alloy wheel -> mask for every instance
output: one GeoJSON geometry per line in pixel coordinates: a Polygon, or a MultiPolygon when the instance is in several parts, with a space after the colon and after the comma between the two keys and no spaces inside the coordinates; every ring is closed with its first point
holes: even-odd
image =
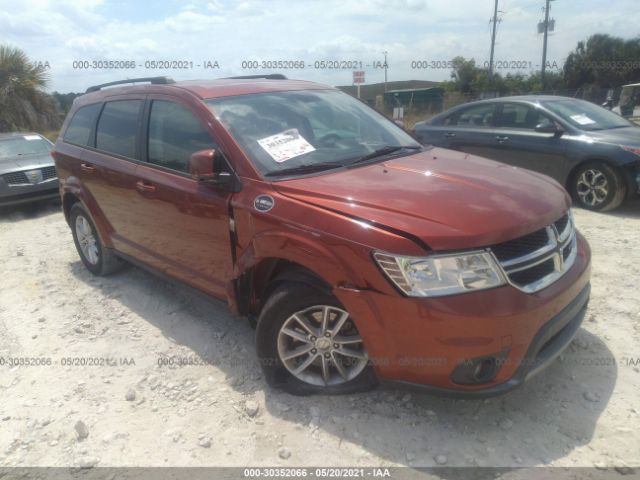
{"type": "Polygon", "coordinates": [[[279,330],[277,342],[278,354],[286,369],[296,378],[306,383],[318,386],[333,386],[345,383],[357,377],[366,367],[368,358],[363,342],[354,323],[346,311],[336,307],[327,305],[317,305],[295,313],[288,318],[279,330]]]}
{"type": "Polygon", "coordinates": [[[593,207],[599,206],[604,203],[609,193],[609,183],[604,173],[596,169],[588,169],[581,173],[577,181],[577,186],[576,191],[581,201],[586,205],[593,207]]]}
{"type": "Polygon", "coordinates": [[[95,235],[92,227],[88,220],[82,215],[77,215],[75,222],[75,228],[77,240],[84,257],[90,264],[95,265],[99,262],[99,257],[98,248],[95,235]]]}

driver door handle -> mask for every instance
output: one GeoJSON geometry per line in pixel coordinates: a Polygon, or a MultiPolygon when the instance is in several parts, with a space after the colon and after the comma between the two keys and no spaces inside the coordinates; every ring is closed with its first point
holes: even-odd
{"type": "Polygon", "coordinates": [[[94,172],[96,168],[92,165],[87,163],[81,163],[80,167],[82,171],[88,173],[92,173],[94,172]]]}
{"type": "Polygon", "coordinates": [[[451,138],[456,136],[456,133],[452,132],[447,132],[443,135],[447,138],[451,138]]]}
{"type": "Polygon", "coordinates": [[[141,193],[151,193],[155,192],[156,188],[156,186],[155,185],[145,181],[141,180],[139,180],[136,184],[136,189],[141,193]]]}
{"type": "Polygon", "coordinates": [[[499,135],[494,138],[499,142],[497,143],[504,143],[509,140],[509,137],[507,136],[499,136],[499,135]]]}

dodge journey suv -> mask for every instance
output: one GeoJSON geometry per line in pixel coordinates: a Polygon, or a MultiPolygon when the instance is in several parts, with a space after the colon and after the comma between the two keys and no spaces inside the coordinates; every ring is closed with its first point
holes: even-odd
{"type": "Polygon", "coordinates": [[[331,87],[276,75],[176,83],[163,76],[94,86],[74,102],[52,153],[59,175],[63,209],[82,262],[91,273],[105,276],[127,263],[136,264],[226,301],[235,314],[249,318],[256,327],[257,353],[268,383],[295,394],[356,392],[383,382],[414,385],[443,394],[494,395],[514,388],[551,363],[571,341],[580,326],[589,297],[590,248],[573,223],[568,194],[554,179],[460,152],[422,146],[398,126],[359,101],[331,87]]]}

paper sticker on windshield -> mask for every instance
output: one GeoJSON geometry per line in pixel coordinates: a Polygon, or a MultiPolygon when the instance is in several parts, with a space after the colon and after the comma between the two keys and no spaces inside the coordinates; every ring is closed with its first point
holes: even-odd
{"type": "Polygon", "coordinates": [[[570,118],[580,125],[588,125],[596,123],[596,122],[587,116],[583,114],[578,114],[580,115],[572,115],[570,118]]]}
{"type": "Polygon", "coordinates": [[[26,140],[40,140],[40,136],[36,135],[25,135],[22,137],[26,140]]]}
{"type": "Polygon", "coordinates": [[[293,158],[316,150],[316,149],[299,134],[298,130],[294,128],[285,131],[272,136],[257,140],[259,144],[276,162],[281,163],[293,158]]]}

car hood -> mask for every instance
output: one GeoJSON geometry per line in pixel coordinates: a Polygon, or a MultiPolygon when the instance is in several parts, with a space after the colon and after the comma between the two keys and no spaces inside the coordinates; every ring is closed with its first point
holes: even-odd
{"type": "Polygon", "coordinates": [[[627,146],[640,147],[640,127],[635,127],[632,126],[628,127],[598,131],[588,132],[588,135],[592,138],[602,142],[627,146]]]}
{"type": "Polygon", "coordinates": [[[324,208],[418,237],[431,248],[437,250],[461,249],[487,246],[521,236],[548,225],[562,216],[570,206],[570,198],[560,184],[548,177],[482,158],[443,149],[434,148],[416,154],[365,166],[320,175],[277,182],[272,185],[282,194],[324,208]]]}
{"type": "Polygon", "coordinates": [[[16,156],[14,157],[0,158],[0,174],[22,170],[28,170],[36,168],[40,168],[46,166],[54,166],[54,161],[48,153],[44,154],[40,154],[16,156]]]}

